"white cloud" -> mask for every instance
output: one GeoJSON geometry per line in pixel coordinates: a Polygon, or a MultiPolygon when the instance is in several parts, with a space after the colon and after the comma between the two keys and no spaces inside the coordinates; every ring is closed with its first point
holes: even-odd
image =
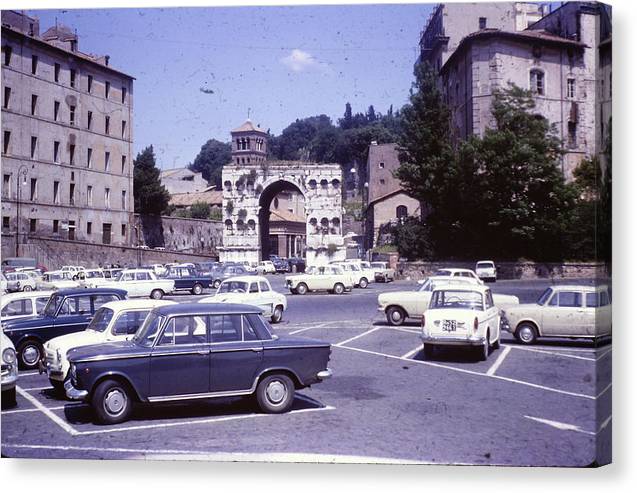
{"type": "Polygon", "coordinates": [[[288,56],[281,58],[280,61],[287,67],[294,72],[300,72],[310,70],[329,71],[329,66],[325,63],[319,61],[312,55],[299,49],[293,49],[288,56]]]}

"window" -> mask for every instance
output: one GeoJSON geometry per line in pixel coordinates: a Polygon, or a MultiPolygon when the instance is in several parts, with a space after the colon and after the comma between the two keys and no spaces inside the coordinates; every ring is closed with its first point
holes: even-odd
{"type": "Polygon", "coordinates": [[[399,219],[404,218],[408,216],[408,212],[407,207],[403,205],[399,205],[396,209],[396,217],[399,219]]]}
{"type": "Polygon", "coordinates": [[[87,235],[91,235],[92,233],[92,222],[87,222],[87,235]]]}
{"type": "Polygon", "coordinates": [[[59,63],[55,63],[54,66],[54,80],[55,82],[59,82],[60,68],[61,68],[59,63]]]}
{"type": "Polygon", "coordinates": [[[87,167],[90,168],[92,167],[92,150],[93,149],[89,148],[87,150],[87,167]]]}
{"type": "Polygon", "coordinates": [[[2,196],[5,197],[10,197],[11,191],[11,175],[9,174],[4,174],[3,177],[3,181],[2,196]]]}
{"type": "Polygon", "coordinates": [[[242,317],[243,341],[247,341],[258,340],[259,338],[255,329],[250,322],[250,321],[244,314],[242,317]]]}
{"type": "Polygon", "coordinates": [[[264,281],[260,281],[259,284],[261,292],[266,292],[270,291],[269,285],[265,282],[264,281]]]}
{"type": "Polygon", "coordinates": [[[127,195],[126,190],[122,190],[121,201],[121,208],[125,210],[126,209],[127,199],[127,195]]]}
{"type": "Polygon", "coordinates": [[[53,117],[54,121],[57,121],[58,119],[59,114],[60,102],[58,101],[54,101],[54,112],[53,117]]]}
{"type": "Polygon", "coordinates": [[[70,183],[69,188],[69,201],[70,205],[75,205],[75,183],[70,183]]]}
{"type": "Polygon", "coordinates": [[[109,98],[110,88],[110,82],[106,81],[105,82],[105,98],[107,99],[109,98]]]}
{"type": "Polygon", "coordinates": [[[206,317],[202,316],[182,316],[173,318],[168,322],[160,339],[158,345],[180,345],[199,344],[207,342],[207,334],[206,317]]]}
{"type": "Polygon", "coordinates": [[[1,315],[2,317],[15,316],[31,316],[33,312],[32,299],[22,299],[20,300],[15,300],[8,303],[2,310],[1,315]]]}
{"type": "Polygon", "coordinates": [[[31,66],[32,74],[36,75],[35,74],[37,73],[38,61],[38,56],[34,55],[32,55],[32,68],[31,66]]]}
{"type": "Polygon", "coordinates": [[[487,18],[485,17],[480,17],[479,20],[479,30],[486,29],[487,25],[487,18]]]}
{"type": "Polygon", "coordinates": [[[581,307],[582,297],[581,293],[577,292],[563,291],[558,293],[559,297],[558,302],[559,307],[581,307]]]}
{"type": "Polygon", "coordinates": [[[10,100],[11,92],[11,88],[6,86],[5,85],[4,91],[3,108],[8,109],[10,100]]]}
{"type": "Polygon", "coordinates": [[[122,87],[121,96],[121,103],[124,104],[126,100],[127,89],[126,87],[122,87]]]}
{"type": "Polygon", "coordinates": [[[104,161],[105,165],[104,166],[105,171],[109,171],[110,165],[110,152],[105,152],[105,156],[104,161]]]}
{"type": "Polygon", "coordinates": [[[87,78],[87,92],[90,93],[92,92],[93,78],[93,76],[92,75],[88,75],[87,78]]]}
{"type": "Polygon", "coordinates": [[[38,96],[34,94],[32,94],[31,99],[31,115],[36,115],[37,105],[38,96]]]}
{"type": "Polygon", "coordinates": [[[567,81],[567,98],[574,99],[576,94],[575,89],[575,79],[573,78],[568,78],[567,81]]]}
{"type": "Polygon", "coordinates": [[[37,219],[31,218],[30,220],[30,224],[29,229],[30,233],[35,233],[37,228],[37,219]]]}
{"type": "Polygon", "coordinates": [[[75,144],[69,144],[69,161],[70,165],[74,165],[75,148],[76,148],[75,144]]]}
{"type": "Polygon", "coordinates": [[[10,131],[5,130],[3,134],[3,151],[6,155],[8,153],[10,141],[11,133],[10,131]]]}
{"type": "Polygon", "coordinates": [[[37,200],[37,188],[38,180],[35,178],[31,178],[30,183],[30,200],[33,201],[37,200]]]}
{"type": "Polygon", "coordinates": [[[533,69],[530,73],[530,88],[532,92],[538,95],[544,95],[545,91],[544,82],[544,74],[542,71],[533,69]]]}
{"type": "Polygon", "coordinates": [[[54,201],[55,204],[60,204],[59,187],[59,181],[54,181],[53,193],[54,201]]]}
{"type": "Polygon", "coordinates": [[[70,72],[70,86],[74,88],[75,87],[76,75],[76,71],[75,69],[71,69],[70,72]]]}
{"type": "Polygon", "coordinates": [[[9,216],[3,216],[3,220],[2,225],[3,229],[9,229],[10,227],[10,220],[9,216]]]}
{"type": "Polygon", "coordinates": [[[148,272],[142,271],[138,272],[137,272],[134,274],[135,280],[140,281],[146,281],[151,280],[150,276],[149,276],[148,272]]]}
{"type": "Polygon", "coordinates": [[[87,116],[87,129],[91,130],[92,124],[92,117],[93,115],[91,111],[88,111],[87,116]]]}
{"type": "Polygon", "coordinates": [[[69,220],[68,223],[68,239],[70,240],[74,240],[75,238],[75,221],[73,220],[69,220]]]}
{"type": "Polygon", "coordinates": [[[250,284],[248,293],[258,293],[259,291],[258,284],[255,282],[251,283],[250,284]]]}
{"type": "Polygon", "coordinates": [[[32,136],[31,139],[31,159],[35,159],[36,155],[37,147],[37,136],[32,136]]]}
{"type": "Polygon", "coordinates": [[[54,141],[54,146],[53,159],[54,163],[59,163],[59,152],[60,142],[58,141],[54,141]]]}
{"type": "Polygon", "coordinates": [[[122,237],[126,237],[126,224],[122,224],[121,227],[121,233],[122,237]]]}
{"type": "Polygon", "coordinates": [[[122,155],[121,160],[121,173],[124,174],[125,174],[126,158],[126,156],[124,155],[122,155]]]}
{"type": "Polygon", "coordinates": [[[599,305],[599,298],[598,293],[592,292],[594,293],[586,293],[586,307],[598,307],[599,305]]]}
{"type": "Polygon", "coordinates": [[[88,185],[87,188],[87,206],[92,206],[93,204],[93,187],[90,185],[88,185]]]}
{"type": "Polygon", "coordinates": [[[568,124],[568,143],[570,147],[576,147],[577,143],[577,125],[575,122],[569,121],[568,124]]]}
{"type": "Polygon", "coordinates": [[[54,221],[53,219],[53,233],[58,233],[59,227],[59,220],[55,219],[54,221]]]}
{"type": "Polygon", "coordinates": [[[115,335],[132,335],[137,331],[144,321],[150,310],[144,310],[142,311],[131,311],[122,313],[117,319],[113,326],[112,333],[115,335]]]}
{"type": "Polygon", "coordinates": [[[105,188],[105,193],[104,198],[105,208],[109,209],[110,207],[110,188],[105,188]]]}
{"type": "Polygon", "coordinates": [[[4,65],[6,66],[10,66],[12,52],[12,48],[10,45],[6,45],[3,47],[4,55],[4,65]]]}
{"type": "Polygon", "coordinates": [[[233,342],[242,340],[242,324],[241,315],[215,315],[210,317],[210,330],[212,342],[233,342]]]}
{"type": "Polygon", "coordinates": [[[125,138],[126,126],[127,122],[124,120],[122,120],[121,125],[121,136],[123,140],[125,138]]]}
{"type": "Polygon", "coordinates": [[[105,128],[104,132],[105,134],[109,134],[110,128],[110,118],[109,116],[105,116],[105,124],[104,128],[105,128]]]}
{"type": "Polygon", "coordinates": [[[383,185],[385,184],[385,179],[380,179],[379,182],[382,186],[383,185]]]}
{"type": "Polygon", "coordinates": [[[69,121],[70,125],[75,125],[75,111],[76,107],[74,105],[70,105],[69,121]]]}
{"type": "Polygon", "coordinates": [[[379,162],[379,169],[384,169],[385,167],[385,163],[383,162],[379,162]]]}

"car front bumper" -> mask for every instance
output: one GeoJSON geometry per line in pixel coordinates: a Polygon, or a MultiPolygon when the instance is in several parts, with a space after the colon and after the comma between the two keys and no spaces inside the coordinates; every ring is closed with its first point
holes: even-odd
{"type": "Polygon", "coordinates": [[[88,391],[84,390],[76,389],[73,384],[71,380],[67,380],[64,386],[66,395],[69,399],[76,400],[85,400],[88,395],[88,391]]]}
{"type": "Polygon", "coordinates": [[[17,380],[18,376],[17,365],[17,361],[16,364],[8,365],[2,364],[1,381],[1,390],[4,391],[9,390],[15,387],[17,380]]]}
{"type": "Polygon", "coordinates": [[[455,336],[449,336],[443,337],[427,335],[421,335],[420,338],[424,344],[428,344],[444,346],[480,346],[484,345],[486,337],[477,335],[455,336]]]}

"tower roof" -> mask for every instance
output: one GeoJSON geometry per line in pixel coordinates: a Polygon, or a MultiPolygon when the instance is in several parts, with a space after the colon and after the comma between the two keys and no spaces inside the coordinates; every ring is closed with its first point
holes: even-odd
{"type": "Polygon", "coordinates": [[[231,131],[231,133],[248,132],[257,132],[265,134],[267,133],[259,127],[255,127],[251,120],[249,119],[248,119],[239,127],[231,131]]]}

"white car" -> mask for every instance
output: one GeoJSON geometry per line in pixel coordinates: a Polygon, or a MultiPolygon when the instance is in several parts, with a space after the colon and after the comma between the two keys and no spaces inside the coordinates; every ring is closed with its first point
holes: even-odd
{"type": "Polygon", "coordinates": [[[77,266],[69,265],[67,266],[62,266],[61,271],[66,272],[72,272],[76,274],[81,271],[85,270],[85,268],[81,266],[77,266]]]}
{"type": "Polygon", "coordinates": [[[76,274],[68,270],[66,271],[49,271],[43,274],[42,280],[37,285],[37,290],[49,290],[58,289],[75,288],[80,286],[79,281],[72,279],[76,274]]]}
{"type": "Polygon", "coordinates": [[[284,295],[273,290],[269,282],[265,277],[251,275],[249,276],[243,276],[233,277],[223,281],[220,285],[215,295],[201,299],[199,302],[204,303],[229,303],[246,304],[256,306],[262,309],[264,317],[269,317],[273,323],[277,323],[281,321],[284,311],[287,310],[287,301],[284,295]]]}
{"type": "Polygon", "coordinates": [[[42,372],[46,371],[51,383],[56,390],[62,391],[64,383],[68,376],[69,364],[66,353],[71,349],[78,347],[124,340],[131,338],[144,321],[147,315],[154,307],[177,304],[173,301],[161,300],[122,300],[105,303],[98,309],[90,323],[85,330],[53,338],[44,344],[45,358],[40,367],[42,372]]]}
{"type": "Polygon", "coordinates": [[[8,284],[6,278],[5,279],[4,273],[0,273],[0,292],[2,293],[6,293],[7,291],[8,284]]]}
{"type": "Polygon", "coordinates": [[[80,285],[89,288],[94,288],[101,287],[106,285],[110,286],[113,281],[112,277],[107,279],[102,269],[86,269],[88,270],[81,271],[77,274],[80,285]]]}
{"type": "Polygon", "coordinates": [[[435,271],[433,275],[437,276],[461,277],[474,279],[478,284],[483,284],[483,282],[477,275],[474,271],[470,269],[456,268],[442,268],[435,271]]]}
{"type": "Polygon", "coordinates": [[[18,291],[24,291],[26,292],[38,289],[37,288],[37,282],[35,278],[25,272],[10,272],[5,275],[6,279],[9,283],[14,285],[18,291]]]}
{"type": "Polygon", "coordinates": [[[51,295],[55,291],[33,291],[31,292],[24,292],[12,293],[2,296],[0,303],[0,318],[2,321],[9,320],[16,318],[31,317],[35,317],[41,314],[45,307],[51,295]]]}
{"type": "Polygon", "coordinates": [[[256,272],[259,274],[274,274],[276,273],[276,269],[272,261],[261,261],[256,267],[256,272]]]}
{"type": "Polygon", "coordinates": [[[161,276],[164,275],[167,271],[166,267],[163,266],[165,265],[159,264],[153,264],[149,266],[151,267],[154,272],[157,276],[161,276]]]}
{"type": "Polygon", "coordinates": [[[491,291],[487,286],[468,285],[464,286],[456,285],[439,286],[433,291],[428,309],[423,314],[421,334],[425,359],[432,358],[434,346],[462,346],[477,349],[480,359],[484,361],[488,358],[491,348],[497,349],[500,345],[500,310],[495,306],[491,291]]]}
{"type": "Polygon", "coordinates": [[[497,270],[494,262],[490,260],[481,260],[476,263],[475,272],[478,277],[482,280],[487,281],[496,282],[497,278],[497,270]]]}
{"type": "Polygon", "coordinates": [[[16,384],[18,377],[18,368],[17,355],[12,341],[0,330],[0,339],[1,361],[2,370],[1,373],[1,398],[3,406],[16,406],[16,384]]]}
{"type": "Polygon", "coordinates": [[[305,273],[296,275],[286,276],[286,286],[292,294],[298,294],[303,295],[310,291],[328,291],[329,293],[342,294],[346,291],[351,291],[353,287],[350,277],[343,271],[341,267],[333,265],[325,266],[312,266],[306,269],[305,273]]]}
{"type": "Polygon", "coordinates": [[[349,278],[354,287],[365,289],[369,283],[369,279],[363,272],[361,268],[357,263],[349,262],[336,262],[330,265],[336,265],[342,268],[345,273],[349,278]]]}
{"type": "Polygon", "coordinates": [[[128,269],[121,272],[118,278],[113,282],[109,286],[126,290],[129,297],[149,297],[153,299],[160,299],[166,294],[171,293],[174,289],[175,281],[170,279],[158,278],[153,271],[146,269],[128,269]]]}

